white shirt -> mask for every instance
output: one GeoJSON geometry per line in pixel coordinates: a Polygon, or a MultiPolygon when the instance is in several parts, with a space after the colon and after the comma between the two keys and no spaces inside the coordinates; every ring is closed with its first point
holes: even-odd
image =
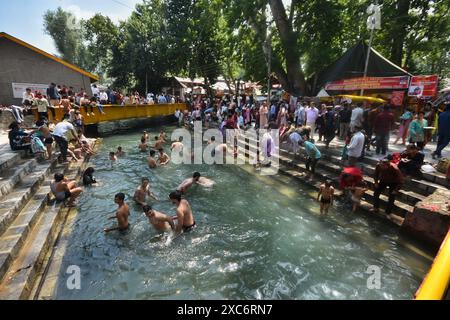
{"type": "Polygon", "coordinates": [[[27,100],[28,100],[32,102],[34,98],[34,94],[32,93],[29,94],[25,91],[23,94],[23,98],[22,103],[26,102],[24,101],[27,100]]]}
{"type": "Polygon", "coordinates": [[[361,157],[363,149],[364,149],[365,137],[362,133],[362,132],[358,131],[360,132],[355,133],[352,138],[350,143],[348,146],[348,156],[357,158],[361,157]]]}
{"type": "Polygon", "coordinates": [[[351,122],[352,125],[362,126],[363,117],[363,113],[364,113],[363,109],[359,107],[357,107],[352,111],[351,122]]]}
{"type": "Polygon", "coordinates": [[[92,87],[92,92],[94,96],[97,95],[99,95],[100,91],[98,88],[92,87]]]}
{"type": "Polygon", "coordinates": [[[108,96],[106,92],[101,92],[99,97],[101,101],[108,101],[108,96]]]}
{"type": "Polygon", "coordinates": [[[319,113],[318,109],[314,107],[314,108],[309,107],[309,108],[306,109],[306,122],[312,124],[314,124],[315,123],[319,113]]]}
{"type": "Polygon", "coordinates": [[[67,133],[71,130],[75,131],[75,130],[74,126],[70,123],[66,121],[65,121],[58,123],[55,127],[53,133],[53,135],[68,139],[67,138],[67,133]]]}

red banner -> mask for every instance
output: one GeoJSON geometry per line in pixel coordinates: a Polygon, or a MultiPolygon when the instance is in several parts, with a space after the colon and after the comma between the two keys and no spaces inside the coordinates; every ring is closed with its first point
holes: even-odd
{"type": "Polygon", "coordinates": [[[409,81],[410,76],[403,76],[399,77],[373,77],[359,78],[347,79],[336,81],[329,83],[325,86],[325,90],[338,91],[349,91],[365,89],[408,89],[409,81]]]}
{"type": "Polygon", "coordinates": [[[438,77],[436,74],[431,76],[416,76],[412,77],[408,95],[410,96],[423,97],[435,97],[437,93],[438,77]]]}

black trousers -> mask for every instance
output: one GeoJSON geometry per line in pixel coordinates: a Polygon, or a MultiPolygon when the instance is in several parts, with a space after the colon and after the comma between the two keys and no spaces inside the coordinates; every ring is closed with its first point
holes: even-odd
{"type": "Polygon", "coordinates": [[[374,196],[374,207],[375,209],[379,209],[380,197],[380,195],[388,186],[389,190],[389,196],[388,205],[386,209],[386,214],[390,214],[392,211],[396,196],[396,195],[392,193],[397,189],[399,185],[395,183],[385,183],[381,182],[378,184],[378,188],[375,189],[374,196]]]}
{"type": "Polygon", "coordinates": [[[315,168],[319,159],[313,159],[309,157],[308,157],[306,161],[306,169],[314,174],[315,172],[315,168]]]}
{"type": "Polygon", "coordinates": [[[57,136],[53,136],[60,149],[61,153],[61,158],[62,162],[66,162],[67,161],[68,145],[68,141],[64,138],[57,136]]]}

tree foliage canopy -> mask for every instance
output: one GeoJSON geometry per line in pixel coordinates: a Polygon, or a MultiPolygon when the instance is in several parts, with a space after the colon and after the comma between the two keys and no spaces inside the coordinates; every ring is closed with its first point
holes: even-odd
{"type": "MultiPolygon", "coordinates": [[[[307,1],[287,0],[141,0],[128,20],[115,24],[107,17],[99,14],[87,20],[77,21],[72,14],[61,9],[47,12],[44,17],[45,32],[51,35],[62,58],[101,75],[103,80],[122,88],[135,88],[141,91],[159,89],[167,76],[174,75],[204,78],[207,83],[213,83],[221,74],[229,85],[235,81],[244,78],[265,83],[268,75],[269,54],[272,73],[289,92],[308,95],[307,79],[329,65],[360,39],[368,40],[370,32],[366,28],[368,0],[313,0],[307,1]]],[[[392,61],[411,72],[418,74],[438,74],[443,78],[450,78],[450,0],[379,0],[382,10],[382,29],[376,32],[373,43],[374,47],[392,61]]]]}

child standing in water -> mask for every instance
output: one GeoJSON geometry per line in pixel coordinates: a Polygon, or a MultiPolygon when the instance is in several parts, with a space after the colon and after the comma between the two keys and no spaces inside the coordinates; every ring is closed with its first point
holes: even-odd
{"type": "Polygon", "coordinates": [[[325,183],[320,186],[320,188],[317,199],[320,203],[320,213],[323,214],[323,213],[327,214],[330,207],[331,206],[333,205],[334,187],[332,187],[330,179],[329,181],[328,179],[325,183]]]}
{"type": "Polygon", "coordinates": [[[355,213],[358,208],[360,205],[362,196],[363,196],[368,189],[366,184],[364,181],[360,181],[362,182],[357,183],[355,187],[350,187],[349,190],[351,190],[352,194],[351,198],[353,205],[352,213],[355,213]]]}
{"type": "Polygon", "coordinates": [[[109,158],[111,162],[111,164],[112,164],[117,161],[117,155],[116,157],[115,152],[110,152],[109,157],[109,158]]]}

